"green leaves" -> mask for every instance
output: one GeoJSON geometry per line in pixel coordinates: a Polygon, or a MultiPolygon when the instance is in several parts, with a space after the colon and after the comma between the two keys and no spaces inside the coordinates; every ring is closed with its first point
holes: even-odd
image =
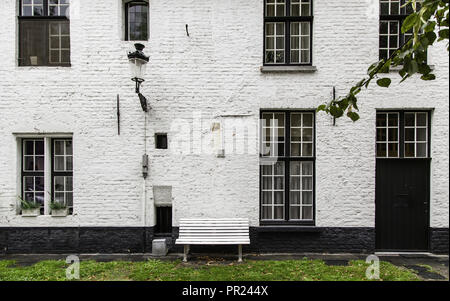
{"type": "Polygon", "coordinates": [[[433,74],[427,74],[422,76],[421,75],[421,79],[426,81],[431,80],[435,80],[436,78],[437,77],[433,74]]]}
{"type": "Polygon", "coordinates": [[[387,87],[389,87],[391,83],[391,79],[389,78],[382,78],[378,80],[377,81],[378,86],[383,87],[389,88],[387,87]]]}
{"type": "MultiPolygon", "coordinates": [[[[411,77],[416,73],[420,74],[420,78],[426,81],[433,80],[437,77],[432,72],[427,60],[427,49],[437,41],[449,40],[449,0],[425,0],[421,1],[420,10],[418,4],[419,0],[407,0],[403,7],[412,6],[415,11],[404,20],[401,29],[403,33],[410,32],[414,36],[398,49],[386,60],[380,60],[374,63],[368,68],[366,76],[350,89],[346,96],[322,105],[317,108],[317,111],[323,111],[337,118],[342,117],[344,114],[353,121],[357,121],[361,117],[354,110],[358,111],[357,99],[356,95],[360,93],[363,87],[367,89],[372,80],[377,79],[377,85],[381,87],[387,88],[391,86],[392,80],[386,77],[378,79],[378,75],[384,73],[390,73],[391,67],[401,66],[399,73],[401,79],[400,83],[411,77]]],[[[450,48],[447,44],[447,52],[450,48]]]]}
{"type": "Polygon", "coordinates": [[[416,25],[417,22],[420,21],[419,15],[417,13],[413,13],[407,17],[404,21],[402,25],[402,33],[405,33],[416,25]]]}

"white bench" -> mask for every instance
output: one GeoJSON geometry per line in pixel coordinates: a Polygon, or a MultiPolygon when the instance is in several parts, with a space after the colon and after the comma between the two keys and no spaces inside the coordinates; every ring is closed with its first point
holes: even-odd
{"type": "Polygon", "coordinates": [[[175,243],[178,245],[184,245],[184,252],[183,261],[186,263],[190,245],[238,245],[238,251],[239,255],[238,260],[242,263],[242,245],[250,245],[249,230],[249,223],[247,219],[180,219],[179,236],[175,243]]]}

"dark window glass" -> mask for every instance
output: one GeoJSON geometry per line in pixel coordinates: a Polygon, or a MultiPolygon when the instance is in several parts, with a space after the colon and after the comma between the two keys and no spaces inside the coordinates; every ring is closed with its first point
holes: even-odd
{"type": "Polygon", "coordinates": [[[142,40],[143,41],[148,40],[148,4],[145,2],[131,2],[126,4],[126,20],[127,20],[126,40],[134,41],[138,41],[142,40]]]}
{"type": "Polygon", "coordinates": [[[45,192],[44,183],[44,139],[22,139],[22,199],[39,204],[41,208],[41,214],[44,214],[44,190],[45,192]]]}
{"type": "Polygon", "coordinates": [[[69,6],[69,0],[22,0],[21,13],[19,17],[19,66],[70,66],[70,22],[68,18],[69,6]]]}
{"type": "Polygon", "coordinates": [[[264,64],[271,65],[292,65],[311,64],[312,60],[311,56],[312,32],[312,0],[265,0],[264,49],[264,64]]]}
{"type": "Polygon", "coordinates": [[[155,235],[171,235],[172,233],[172,207],[157,207],[156,210],[156,218],[155,235]]]}
{"type": "MultiPolygon", "coordinates": [[[[379,38],[379,59],[388,59],[397,49],[405,44],[412,35],[411,31],[404,34],[401,31],[402,25],[407,16],[413,13],[413,9],[412,4],[407,4],[405,7],[405,0],[380,0],[380,15],[379,38]]],[[[416,10],[420,10],[420,4],[419,3],[416,10]]]]}
{"type": "Polygon", "coordinates": [[[52,143],[52,199],[53,201],[67,206],[70,214],[73,212],[73,146],[72,139],[53,139],[52,143]]]}
{"type": "Polygon", "coordinates": [[[298,112],[286,111],[284,112],[262,112],[261,117],[261,162],[260,173],[261,193],[260,197],[261,203],[261,223],[291,223],[314,224],[314,167],[315,163],[314,152],[314,137],[315,125],[313,112],[298,112]]]}
{"type": "Polygon", "coordinates": [[[155,135],[156,147],[158,149],[167,149],[168,147],[168,141],[167,134],[157,134],[155,135]]]}

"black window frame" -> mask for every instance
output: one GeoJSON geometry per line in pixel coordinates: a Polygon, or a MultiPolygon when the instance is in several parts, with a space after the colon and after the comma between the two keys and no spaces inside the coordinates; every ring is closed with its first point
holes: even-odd
{"type": "MultiPolygon", "coordinates": [[[[379,54],[378,56],[380,60],[383,59],[390,59],[389,48],[388,50],[387,57],[385,58],[381,56],[381,51],[380,47],[381,43],[381,23],[391,21],[397,21],[399,25],[399,29],[398,43],[399,47],[397,49],[401,48],[407,41],[406,35],[413,33],[402,33],[401,29],[404,21],[409,15],[411,13],[407,10],[410,6],[406,7],[402,7],[406,2],[406,0],[399,0],[400,14],[382,14],[381,7],[381,1],[388,1],[386,0],[379,0],[379,14],[380,12],[379,19],[379,44],[378,48],[379,54]]],[[[418,7],[421,4],[417,3],[418,7]]],[[[389,32],[389,26],[388,29],[389,32]]]]}
{"type": "MultiPolygon", "coordinates": [[[[377,110],[376,115],[380,113],[399,113],[399,129],[398,146],[399,152],[398,150],[399,157],[378,157],[376,146],[376,141],[375,144],[375,156],[377,160],[393,160],[397,159],[418,160],[431,160],[431,155],[432,133],[431,129],[432,121],[432,110],[416,109],[418,110],[410,109],[405,110],[377,110]],[[427,142],[427,156],[423,157],[405,157],[405,119],[404,115],[408,113],[427,113],[427,133],[428,137],[427,142]]],[[[375,131],[375,138],[377,134],[375,131]]]]}
{"type": "Polygon", "coordinates": [[[27,177],[42,177],[44,181],[44,202],[40,208],[40,215],[44,215],[45,211],[45,180],[46,182],[45,175],[45,159],[46,161],[45,152],[45,139],[43,138],[35,137],[32,137],[28,138],[22,138],[21,141],[21,149],[20,153],[21,157],[21,181],[20,179],[21,187],[21,198],[25,200],[25,183],[24,178],[27,177]],[[25,146],[26,141],[42,141],[44,149],[44,167],[42,171],[26,171],[25,168],[25,162],[24,158],[25,156],[24,152],[25,146]]]}
{"type": "MultiPolygon", "coordinates": [[[[275,220],[271,221],[262,219],[262,194],[263,182],[262,184],[263,165],[260,165],[259,184],[259,221],[261,226],[316,226],[316,131],[316,110],[277,110],[265,109],[260,111],[260,120],[262,120],[264,113],[285,113],[285,137],[284,156],[270,157],[265,157],[266,158],[275,158],[279,161],[283,161],[285,171],[284,175],[285,179],[284,184],[285,201],[284,206],[284,220],[275,220]],[[312,220],[289,220],[290,212],[290,162],[312,162],[312,173],[313,171],[312,180],[313,189],[312,192],[312,220]],[[291,157],[291,123],[290,119],[292,113],[311,113],[313,116],[313,130],[312,157],[291,157]]],[[[261,138],[262,133],[262,128],[261,128],[259,134],[261,138]]],[[[264,158],[264,157],[260,152],[260,159],[264,158]]],[[[259,144],[261,148],[262,143],[262,139],[259,144]]]]}
{"type": "Polygon", "coordinates": [[[264,0],[264,12],[263,19],[264,17],[263,28],[263,66],[312,66],[313,62],[313,34],[314,6],[313,4],[314,0],[310,0],[310,9],[311,13],[310,16],[291,16],[291,0],[285,0],[286,10],[286,15],[278,17],[279,16],[269,17],[267,15],[267,0],[264,0]],[[309,22],[310,26],[310,47],[309,52],[310,59],[309,63],[291,63],[290,56],[291,49],[290,44],[291,40],[290,27],[291,22],[309,22]],[[285,44],[284,48],[285,56],[285,63],[266,63],[266,23],[275,23],[285,23],[285,44]]]}
{"type": "MultiPolygon", "coordinates": [[[[18,20],[18,59],[17,57],[19,67],[71,67],[71,52],[72,48],[69,44],[69,63],[56,63],[52,64],[50,63],[49,48],[49,43],[44,43],[46,48],[45,49],[47,61],[46,64],[30,65],[23,63],[23,50],[21,46],[22,27],[22,21],[34,21],[39,22],[48,21],[49,23],[52,21],[66,21],[69,26],[69,42],[70,40],[70,19],[66,16],[50,16],[48,13],[49,4],[49,0],[43,0],[43,16],[23,16],[22,5],[23,7],[23,0],[16,0],[19,1],[19,10],[17,18],[18,20]]],[[[47,25],[46,27],[45,34],[45,38],[49,39],[49,30],[47,25]]],[[[71,3],[69,1],[69,12],[71,3]]]]}
{"type": "Polygon", "coordinates": [[[73,213],[73,205],[74,207],[73,200],[73,156],[74,158],[73,151],[73,138],[68,137],[65,137],[61,138],[52,138],[51,141],[51,159],[50,157],[51,162],[50,166],[51,170],[50,175],[51,173],[51,181],[50,179],[51,187],[51,201],[55,199],[55,177],[59,176],[66,177],[72,177],[72,206],[68,206],[69,214],[70,215],[74,214],[73,213]],[[72,143],[72,170],[70,171],[55,171],[55,141],[71,141],[72,143]]]}
{"type": "Polygon", "coordinates": [[[140,0],[134,0],[126,2],[125,2],[124,6],[125,18],[125,35],[124,40],[127,41],[148,41],[150,37],[150,5],[148,1],[140,0]],[[147,38],[143,40],[133,40],[129,38],[129,6],[132,4],[138,4],[145,5],[147,8],[147,38]]]}

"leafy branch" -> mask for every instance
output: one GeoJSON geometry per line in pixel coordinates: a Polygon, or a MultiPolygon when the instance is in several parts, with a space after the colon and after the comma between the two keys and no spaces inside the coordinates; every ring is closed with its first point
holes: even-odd
{"type": "MultiPolygon", "coordinates": [[[[347,95],[318,106],[317,111],[323,111],[336,118],[342,117],[345,113],[351,120],[356,121],[360,118],[359,112],[357,95],[361,92],[364,87],[366,90],[374,79],[378,86],[388,88],[391,84],[392,80],[387,77],[380,77],[379,74],[389,73],[392,67],[401,67],[399,74],[402,77],[400,83],[406,80],[415,74],[420,74],[422,80],[428,81],[436,78],[427,62],[427,49],[437,41],[449,40],[449,0],[407,0],[403,7],[411,5],[414,11],[404,21],[401,29],[403,33],[412,33],[412,37],[402,46],[398,49],[387,59],[383,59],[371,65],[366,72],[368,76],[364,78],[351,88],[347,95]]],[[[447,51],[449,51],[449,46],[447,41],[447,51]]]]}

